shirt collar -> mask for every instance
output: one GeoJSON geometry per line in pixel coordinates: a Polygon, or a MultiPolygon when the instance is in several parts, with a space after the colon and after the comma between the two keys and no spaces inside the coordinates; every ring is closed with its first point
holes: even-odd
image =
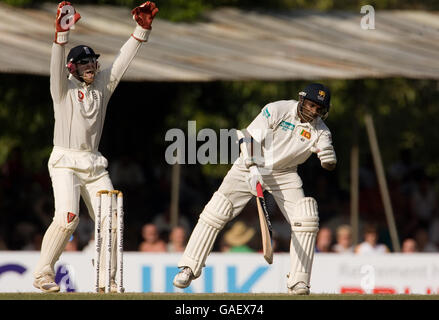
{"type": "Polygon", "coordinates": [[[79,80],[71,74],[70,74],[68,78],[68,79],[72,81],[79,87],[85,88],[87,87],[86,83],[79,80]]]}

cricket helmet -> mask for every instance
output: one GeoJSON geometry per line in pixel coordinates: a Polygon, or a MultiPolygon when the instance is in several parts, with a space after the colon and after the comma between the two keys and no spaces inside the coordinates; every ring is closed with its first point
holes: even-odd
{"type": "Polygon", "coordinates": [[[82,59],[87,58],[93,58],[91,57],[98,59],[100,55],[101,54],[96,54],[93,49],[87,46],[83,45],[79,45],[71,49],[68,54],[67,59],[67,67],[72,74],[76,72],[76,67],[75,63],[76,63],[82,59]]]}
{"type": "Polygon", "coordinates": [[[329,88],[319,83],[310,83],[303,91],[299,92],[299,109],[301,109],[304,99],[310,100],[315,103],[324,108],[324,110],[321,115],[321,119],[325,119],[328,115],[330,107],[330,100],[331,94],[329,88]]]}

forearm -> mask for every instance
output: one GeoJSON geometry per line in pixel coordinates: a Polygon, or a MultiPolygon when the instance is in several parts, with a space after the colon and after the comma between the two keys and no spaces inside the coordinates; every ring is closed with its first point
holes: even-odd
{"type": "Polygon", "coordinates": [[[130,37],[121,48],[117,56],[112,65],[111,72],[111,76],[113,81],[115,80],[120,81],[129,66],[137,53],[142,43],[134,38],[130,37]]]}
{"type": "Polygon", "coordinates": [[[264,161],[263,161],[261,145],[254,139],[246,129],[236,131],[238,132],[238,139],[240,150],[244,164],[248,168],[254,166],[262,166],[264,161]]]}
{"type": "Polygon", "coordinates": [[[51,58],[50,69],[50,88],[52,97],[54,101],[58,101],[65,95],[67,86],[67,70],[65,64],[65,49],[64,45],[61,45],[54,42],[52,46],[51,58]]]}
{"type": "Polygon", "coordinates": [[[137,53],[142,44],[142,43],[146,42],[149,36],[150,30],[146,30],[141,28],[142,27],[137,26],[130,38],[129,38],[121,48],[118,55],[114,61],[111,67],[110,86],[110,92],[114,91],[117,85],[120,81],[137,53]]]}

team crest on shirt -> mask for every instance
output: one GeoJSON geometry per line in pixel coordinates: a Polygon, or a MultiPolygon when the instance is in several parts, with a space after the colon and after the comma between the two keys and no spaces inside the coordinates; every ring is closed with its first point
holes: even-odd
{"type": "Polygon", "coordinates": [[[310,139],[311,137],[311,133],[307,131],[304,129],[300,132],[300,135],[306,138],[306,139],[310,139]]]}
{"type": "Polygon", "coordinates": [[[84,98],[84,93],[82,91],[78,90],[78,96],[79,102],[82,102],[84,98]]]}
{"type": "Polygon", "coordinates": [[[76,215],[74,213],[70,212],[68,212],[67,215],[67,222],[70,223],[75,219],[76,215]]]}

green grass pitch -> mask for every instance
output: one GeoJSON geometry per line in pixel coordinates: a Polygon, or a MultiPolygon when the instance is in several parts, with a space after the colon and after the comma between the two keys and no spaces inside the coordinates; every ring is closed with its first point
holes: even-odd
{"type": "Polygon", "coordinates": [[[180,293],[129,293],[115,294],[77,293],[0,293],[0,300],[439,300],[439,295],[403,294],[398,294],[394,295],[388,294],[383,295],[373,294],[312,294],[308,296],[294,296],[287,294],[251,293],[247,294],[233,293],[220,293],[202,294],[180,293]]]}

